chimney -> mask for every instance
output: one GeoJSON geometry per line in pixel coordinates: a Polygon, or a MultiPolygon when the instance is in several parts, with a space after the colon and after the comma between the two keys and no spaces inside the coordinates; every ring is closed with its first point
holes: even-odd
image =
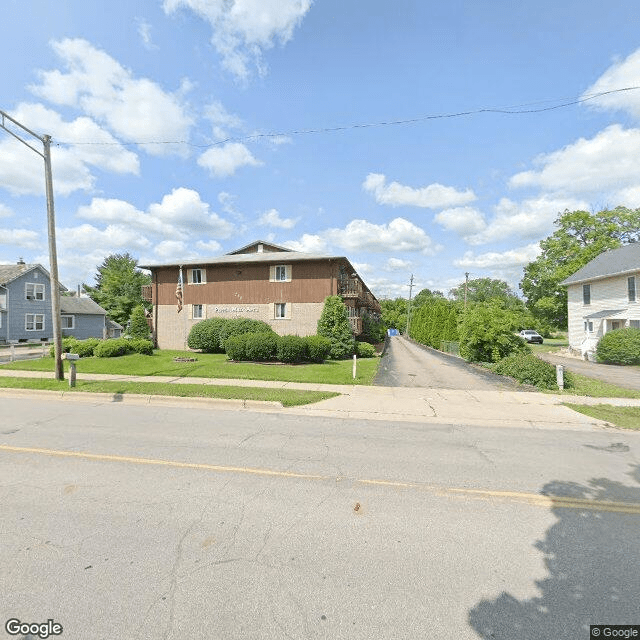
{"type": "Polygon", "coordinates": [[[18,259],[17,266],[19,266],[21,271],[24,270],[26,265],[22,257],[21,257],[18,259]]]}

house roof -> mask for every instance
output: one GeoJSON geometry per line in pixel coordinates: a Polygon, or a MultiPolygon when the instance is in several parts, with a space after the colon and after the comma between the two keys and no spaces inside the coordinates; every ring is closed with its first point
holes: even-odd
{"type": "Polygon", "coordinates": [[[106,320],[106,327],[109,329],[118,329],[122,330],[123,326],[111,319],[107,317],[106,320]]]}
{"type": "Polygon", "coordinates": [[[272,243],[261,240],[257,240],[236,250],[230,252],[226,255],[231,255],[262,252],[291,252],[291,249],[272,243]],[[262,249],[258,248],[262,245],[262,249]]]}
{"type": "MultiPolygon", "coordinates": [[[[0,286],[5,286],[25,274],[36,269],[40,270],[46,274],[47,278],[51,278],[49,272],[41,265],[36,263],[32,264],[28,264],[22,263],[23,264],[0,265],[0,286]]],[[[65,291],[68,290],[64,285],[59,284],[60,290],[65,291]]]]}
{"type": "Polygon", "coordinates": [[[60,296],[60,307],[61,313],[66,314],[104,315],[106,315],[106,311],[89,297],[74,297],[60,296]]]}
{"type": "Polygon", "coordinates": [[[561,284],[565,285],[574,284],[607,277],[640,271],[640,243],[632,243],[622,247],[601,253],[583,267],[567,278],[561,284]]]}
{"type": "Polygon", "coordinates": [[[618,316],[623,317],[625,316],[621,315],[627,313],[627,309],[623,309],[619,310],[604,310],[592,313],[583,317],[586,319],[610,318],[618,316]]]}

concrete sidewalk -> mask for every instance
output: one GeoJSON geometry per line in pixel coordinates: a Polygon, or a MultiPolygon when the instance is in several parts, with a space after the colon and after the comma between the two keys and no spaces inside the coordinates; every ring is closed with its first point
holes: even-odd
{"type": "MultiPolygon", "coordinates": [[[[279,403],[251,401],[120,394],[116,397],[111,394],[104,394],[0,389],[0,395],[53,394],[65,400],[111,402],[160,405],[203,406],[219,409],[283,412],[294,415],[389,421],[404,421],[428,424],[473,425],[481,426],[577,429],[581,430],[607,427],[606,423],[575,412],[561,404],[565,403],[588,404],[611,404],[623,406],[640,406],[640,399],[593,398],[506,390],[462,390],[448,389],[330,385],[269,381],[169,377],[165,376],[123,376],[82,373],[78,380],[107,380],[133,382],[158,382],[203,385],[216,385],[328,391],[339,392],[339,396],[309,405],[284,408],[279,403]]],[[[52,373],[0,369],[0,376],[53,378],[52,373]]]]}

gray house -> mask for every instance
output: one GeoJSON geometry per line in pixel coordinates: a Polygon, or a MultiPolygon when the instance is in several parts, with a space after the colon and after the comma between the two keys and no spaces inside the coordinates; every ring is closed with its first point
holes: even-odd
{"type": "MultiPolygon", "coordinates": [[[[53,340],[53,327],[50,294],[50,276],[47,270],[39,264],[28,264],[20,261],[15,265],[0,265],[0,343],[15,342],[47,342],[53,340]]],[[[68,290],[60,284],[61,331],[63,336],[74,336],[81,340],[89,337],[104,338],[108,336],[106,311],[89,298],[75,297],[63,295],[68,290]]]]}

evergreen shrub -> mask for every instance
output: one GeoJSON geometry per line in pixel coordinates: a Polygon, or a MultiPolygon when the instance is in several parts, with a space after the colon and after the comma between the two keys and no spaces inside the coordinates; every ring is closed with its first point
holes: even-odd
{"type": "Polygon", "coordinates": [[[354,340],[347,309],[340,296],[330,296],[325,299],[323,310],[317,326],[317,334],[325,337],[331,340],[330,358],[335,359],[341,359],[351,357],[354,352],[354,340]]]}
{"type": "Polygon", "coordinates": [[[126,354],[132,351],[132,348],[129,346],[131,341],[124,338],[118,338],[116,339],[111,339],[102,341],[94,348],[94,355],[97,357],[118,357],[126,354]]]}
{"type": "Polygon", "coordinates": [[[366,342],[356,342],[356,353],[357,357],[364,358],[370,358],[375,357],[376,353],[375,347],[373,345],[366,342]]]}
{"type": "Polygon", "coordinates": [[[331,348],[331,340],[322,336],[314,335],[316,336],[309,336],[305,338],[307,345],[307,353],[309,361],[317,363],[321,363],[328,358],[331,348]]]}
{"type": "Polygon", "coordinates": [[[284,336],[279,336],[277,340],[277,358],[280,362],[289,363],[296,363],[308,360],[307,339],[294,335],[286,335],[284,336]]]}
{"type": "MultiPolygon", "coordinates": [[[[554,365],[544,361],[531,354],[525,353],[517,353],[502,359],[493,366],[493,371],[499,374],[511,377],[524,384],[532,385],[541,389],[554,390],[558,389],[557,383],[556,368],[554,365]]],[[[570,373],[565,370],[564,375],[564,388],[570,388],[574,386],[574,382],[570,373]]]]}

